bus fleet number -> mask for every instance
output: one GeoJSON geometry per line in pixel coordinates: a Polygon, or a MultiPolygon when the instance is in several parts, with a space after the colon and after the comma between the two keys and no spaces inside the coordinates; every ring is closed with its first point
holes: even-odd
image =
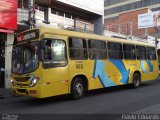
{"type": "Polygon", "coordinates": [[[83,64],[76,64],[76,69],[83,69],[83,64]]]}

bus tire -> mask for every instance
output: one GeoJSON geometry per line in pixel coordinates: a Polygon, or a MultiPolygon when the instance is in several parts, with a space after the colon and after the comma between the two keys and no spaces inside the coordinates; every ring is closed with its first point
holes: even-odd
{"type": "Polygon", "coordinates": [[[134,88],[139,88],[140,86],[141,81],[141,77],[139,73],[134,73],[133,76],[133,85],[132,83],[133,87],[134,88]]]}
{"type": "Polygon", "coordinates": [[[85,90],[85,86],[83,81],[81,77],[78,77],[74,79],[72,84],[71,87],[71,96],[75,99],[79,99],[83,97],[84,95],[85,90]]]}

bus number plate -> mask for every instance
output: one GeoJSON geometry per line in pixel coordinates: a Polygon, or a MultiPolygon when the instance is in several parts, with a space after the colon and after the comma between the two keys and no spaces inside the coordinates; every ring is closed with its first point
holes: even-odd
{"type": "Polygon", "coordinates": [[[76,64],[76,69],[83,69],[83,64],[76,64]]]}

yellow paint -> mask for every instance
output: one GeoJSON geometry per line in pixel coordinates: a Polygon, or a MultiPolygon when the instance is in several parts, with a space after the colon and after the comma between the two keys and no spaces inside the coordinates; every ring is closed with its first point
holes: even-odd
{"type": "MultiPolygon", "coordinates": [[[[59,67],[47,69],[43,69],[42,63],[40,62],[38,69],[31,73],[29,73],[30,76],[34,74],[35,76],[39,76],[40,80],[37,84],[37,85],[33,87],[25,86],[12,85],[12,90],[16,92],[16,94],[30,96],[38,98],[43,98],[53,96],[70,93],[71,83],[74,77],[78,75],[82,75],[86,77],[88,81],[88,90],[103,88],[103,86],[100,81],[98,77],[94,78],[93,79],[94,66],[95,60],[70,60],[69,55],[67,55],[68,57],[68,64],[64,67],[59,67]],[[32,90],[36,90],[38,94],[31,95],[33,94],[27,94],[25,93],[23,94],[17,91],[17,89],[24,89],[28,91],[32,90]],[[76,69],[76,64],[80,64],[79,63],[83,65],[83,69],[76,69]]],[[[147,46],[153,46],[149,44],[140,42],[130,41],[125,40],[95,35],[76,32],[63,30],[52,29],[46,28],[40,28],[40,36],[39,40],[41,40],[44,38],[53,38],[62,39],[66,41],[67,47],[67,53],[69,53],[68,48],[68,38],[69,36],[80,37],[86,39],[92,39],[101,40],[112,41],[130,44],[144,45],[147,46]]],[[[158,64],[157,60],[155,61],[151,61],[151,65],[152,64],[154,69],[152,73],[149,72],[149,68],[147,64],[145,63],[144,65],[148,72],[147,74],[144,74],[140,68],[140,61],[138,60],[122,60],[124,65],[128,71],[128,69],[130,69],[129,82],[127,83],[132,83],[132,78],[133,74],[135,71],[139,71],[141,73],[141,77],[142,81],[149,80],[153,80],[158,77],[158,72],[159,70],[157,68],[158,64]]],[[[116,85],[120,85],[125,84],[120,81],[122,77],[121,73],[120,72],[115,65],[113,65],[107,58],[106,60],[102,60],[105,64],[104,71],[105,69],[106,73],[110,80],[112,80],[116,85]]],[[[14,77],[25,77],[27,74],[20,75],[16,74],[12,74],[12,80],[13,78],[15,84],[21,83],[29,85],[30,81],[24,82],[17,82],[14,77]]]]}

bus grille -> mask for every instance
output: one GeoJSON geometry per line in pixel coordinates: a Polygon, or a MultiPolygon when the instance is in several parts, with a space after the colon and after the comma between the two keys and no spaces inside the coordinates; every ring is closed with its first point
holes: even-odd
{"type": "Polygon", "coordinates": [[[17,89],[18,92],[22,93],[26,93],[26,89],[17,89]]]}
{"type": "Polygon", "coordinates": [[[22,87],[28,87],[29,85],[28,84],[16,83],[17,86],[22,87]]]}
{"type": "Polygon", "coordinates": [[[18,82],[26,82],[31,78],[29,77],[14,77],[14,79],[18,82]]]}

